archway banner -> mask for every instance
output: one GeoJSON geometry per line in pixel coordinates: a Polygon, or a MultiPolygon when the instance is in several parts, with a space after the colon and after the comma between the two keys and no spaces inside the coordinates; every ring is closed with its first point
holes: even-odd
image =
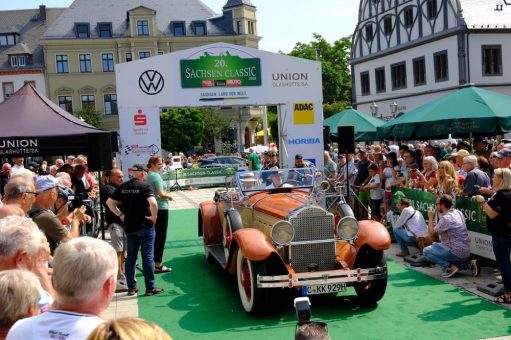
{"type": "MultiPolygon", "coordinates": [[[[313,159],[321,169],[323,164],[323,145],[322,126],[323,122],[321,64],[317,62],[225,43],[217,43],[116,65],[116,80],[119,106],[130,107],[187,107],[220,106],[283,105],[286,116],[278,115],[284,136],[279,141],[290,145],[279,145],[280,149],[291,150],[282,160],[284,165],[291,166],[294,162],[294,155],[299,149],[306,159],[313,159]]],[[[120,112],[120,120],[131,119],[120,112]]],[[[121,123],[121,136],[130,131],[123,131],[121,123]]]]}

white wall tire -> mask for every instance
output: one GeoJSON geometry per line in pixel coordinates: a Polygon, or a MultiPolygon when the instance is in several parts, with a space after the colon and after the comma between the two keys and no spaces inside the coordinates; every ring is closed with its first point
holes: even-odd
{"type": "Polygon", "coordinates": [[[236,273],[239,292],[241,302],[245,311],[252,314],[258,314],[262,312],[264,307],[268,307],[268,289],[257,288],[257,275],[266,275],[266,268],[263,262],[253,262],[246,258],[240,248],[237,253],[237,268],[236,273]]]}

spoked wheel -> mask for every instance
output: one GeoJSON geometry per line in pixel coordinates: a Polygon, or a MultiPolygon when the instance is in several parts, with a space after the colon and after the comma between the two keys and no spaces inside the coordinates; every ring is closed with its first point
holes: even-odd
{"type": "MultiPolygon", "coordinates": [[[[387,277],[376,280],[356,283],[354,287],[361,304],[368,305],[373,305],[383,297],[385,293],[387,284],[387,277]]],[[[354,265],[354,269],[359,268],[363,269],[367,268],[382,267],[386,267],[386,259],[383,251],[377,251],[371,248],[366,247],[360,251],[354,265]]]]}
{"type": "Polygon", "coordinates": [[[236,272],[240,298],[245,311],[252,314],[257,314],[263,311],[264,306],[268,308],[269,297],[268,290],[269,289],[257,288],[257,275],[266,275],[266,265],[262,262],[253,262],[246,258],[239,248],[237,256],[237,272],[236,272]]]}
{"type": "Polygon", "coordinates": [[[230,247],[232,240],[234,232],[238,230],[242,227],[242,222],[241,217],[237,211],[233,210],[229,210],[226,214],[223,225],[222,245],[224,250],[226,262],[229,258],[230,247]]]}

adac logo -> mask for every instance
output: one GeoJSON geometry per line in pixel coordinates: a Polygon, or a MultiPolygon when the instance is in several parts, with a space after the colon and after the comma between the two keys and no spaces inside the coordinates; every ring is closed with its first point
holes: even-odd
{"type": "Polygon", "coordinates": [[[314,124],[314,104],[312,103],[294,103],[293,106],[293,116],[294,124],[297,125],[305,125],[314,124]]]}
{"type": "Polygon", "coordinates": [[[147,117],[140,108],[134,116],[133,115],[134,121],[134,125],[137,126],[142,126],[147,125],[147,117]]]}
{"type": "Polygon", "coordinates": [[[139,86],[141,90],[145,93],[149,95],[155,95],[161,92],[164,86],[164,79],[162,75],[158,72],[154,70],[148,70],[143,72],[139,78],[139,86]]]}

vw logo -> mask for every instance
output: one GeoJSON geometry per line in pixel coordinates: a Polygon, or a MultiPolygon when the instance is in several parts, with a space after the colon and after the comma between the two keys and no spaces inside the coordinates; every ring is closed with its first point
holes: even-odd
{"type": "Polygon", "coordinates": [[[154,70],[148,70],[143,72],[139,78],[139,86],[142,91],[148,95],[155,95],[161,92],[164,86],[164,80],[162,74],[154,70]]]}

